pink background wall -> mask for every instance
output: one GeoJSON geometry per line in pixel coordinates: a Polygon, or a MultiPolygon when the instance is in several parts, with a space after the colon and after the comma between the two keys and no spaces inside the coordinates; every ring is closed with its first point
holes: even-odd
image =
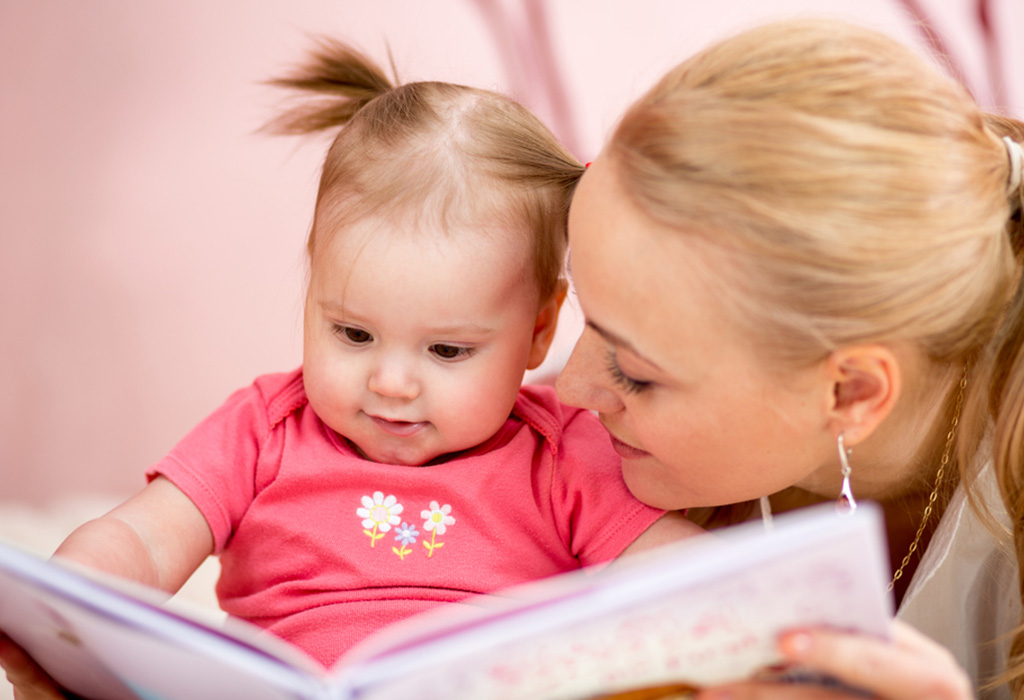
{"type": "MultiPolygon", "coordinates": [[[[402,79],[432,78],[512,91],[554,125],[583,161],[593,156],[620,111],[664,70],[710,40],[759,20],[815,11],[860,20],[927,51],[900,4],[894,0],[718,0],[713,3],[643,0],[490,1],[486,0],[343,0],[147,0],[0,2],[0,501],[43,502],[52,496],[93,491],[128,493],[142,485],[141,472],[228,394],[262,372],[292,368],[299,363],[304,237],[308,228],[322,144],[253,133],[278,105],[278,95],[259,83],[302,55],[309,34],[324,33],[355,42],[383,62],[389,43],[402,79]],[[545,10],[557,62],[567,89],[568,111],[544,96],[544,75],[528,63],[510,70],[500,48],[539,39],[528,30],[527,7],[545,10]],[[486,17],[501,14],[502,35],[491,34],[486,17]]],[[[1008,38],[1008,27],[1024,27],[1024,2],[1003,0],[989,2],[1002,48],[1007,90],[1001,99],[987,86],[983,47],[973,14],[976,0],[922,0],[986,105],[1002,104],[1020,116],[1024,93],[1024,47],[1008,38]]],[[[576,325],[571,319],[560,343],[567,348],[576,325]]]]}

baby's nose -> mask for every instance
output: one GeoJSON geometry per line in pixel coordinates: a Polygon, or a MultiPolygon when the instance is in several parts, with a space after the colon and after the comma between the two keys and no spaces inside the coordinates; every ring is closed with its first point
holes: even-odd
{"type": "Polygon", "coordinates": [[[409,363],[398,358],[385,358],[376,365],[369,379],[368,388],[374,393],[391,398],[414,399],[420,394],[420,387],[414,371],[409,363]]]}

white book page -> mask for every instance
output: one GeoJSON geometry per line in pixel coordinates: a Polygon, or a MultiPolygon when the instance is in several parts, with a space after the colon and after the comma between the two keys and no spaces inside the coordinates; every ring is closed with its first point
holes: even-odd
{"type": "MultiPolygon", "coordinates": [[[[867,504],[853,517],[839,517],[830,507],[777,517],[774,530],[765,533],[759,524],[748,524],[622,562],[599,574],[562,577],[525,587],[521,595],[528,601],[550,598],[516,612],[466,625],[454,632],[427,630],[417,644],[371,656],[352,684],[374,700],[416,698],[578,698],[643,686],[683,682],[698,686],[744,678],[779,661],[774,644],[779,632],[795,626],[821,625],[886,637],[893,604],[885,589],[888,573],[880,511],[867,504]]],[[[383,638],[393,645],[398,629],[383,638]]]]}
{"type": "Polygon", "coordinates": [[[244,697],[259,700],[322,695],[322,672],[317,665],[289,645],[236,620],[221,621],[208,628],[209,614],[194,617],[162,607],[163,593],[90,571],[87,576],[6,546],[0,549],[0,628],[22,645],[62,685],[81,695],[106,700],[225,698],[244,697]],[[103,586],[93,583],[92,576],[102,580],[103,586]]]}
{"type": "Polygon", "coordinates": [[[288,645],[236,620],[227,628],[212,629],[161,608],[163,597],[150,589],[127,587],[133,597],[14,549],[0,546],[0,625],[63,683],[83,696],[117,700],[344,698],[354,695],[366,700],[576,698],[650,685],[685,682],[700,685],[741,678],[777,662],[773,641],[781,630],[795,626],[823,625],[885,636],[892,604],[884,589],[888,574],[880,511],[867,505],[851,518],[839,518],[829,508],[776,517],[774,530],[766,533],[756,524],[741,526],[624,560],[602,571],[568,574],[477,600],[478,613],[467,618],[468,606],[452,606],[384,631],[347,657],[328,680],[316,664],[288,645]]]}

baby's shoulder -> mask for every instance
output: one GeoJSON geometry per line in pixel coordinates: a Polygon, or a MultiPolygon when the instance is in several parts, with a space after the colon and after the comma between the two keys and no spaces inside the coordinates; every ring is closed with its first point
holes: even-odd
{"type": "Polygon", "coordinates": [[[308,401],[304,387],[302,367],[291,371],[265,374],[256,378],[250,389],[256,393],[266,409],[268,423],[271,428],[305,405],[308,401]]]}
{"type": "Polygon", "coordinates": [[[568,405],[560,401],[554,388],[546,385],[523,385],[520,390],[514,410],[516,414],[534,429],[546,437],[556,447],[562,444],[565,440],[581,434],[587,439],[600,434],[603,430],[597,417],[592,412],[568,405]]]}

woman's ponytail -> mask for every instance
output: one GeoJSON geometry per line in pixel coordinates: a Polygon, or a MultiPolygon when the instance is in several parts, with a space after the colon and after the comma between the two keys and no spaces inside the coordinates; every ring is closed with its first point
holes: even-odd
{"type": "Polygon", "coordinates": [[[1020,261],[1024,261],[1024,207],[1024,123],[1013,119],[988,113],[985,117],[986,123],[1001,140],[1005,150],[1005,159],[1007,196],[1010,206],[1010,215],[1007,232],[1015,254],[1020,261]]]}
{"type": "MultiPolygon", "coordinates": [[[[1022,220],[1022,201],[1024,197],[1024,145],[1024,124],[1004,117],[986,114],[987,124],[999,138],[1004,149],[1005,165],[1001,163],[997,170],[1004,173],[1009,210],[1006,233],[1017,264],[1017,288],[1005,312],[1001,327],[989,346],[978,377],[988,396],[988,411],[993,418],[992,453],[995,471],[1002,499],[1008,515],[1012,545],[1018,564],[1018,594],[1024,602],[1024,277],[1019,271],[1024,258],[1024,224],[1022,220]]],[[[1024,698],[1024,619],[1011,638],[1006,670],[994,683],[1009,683],[1015,698],[1024,698]]]]}

